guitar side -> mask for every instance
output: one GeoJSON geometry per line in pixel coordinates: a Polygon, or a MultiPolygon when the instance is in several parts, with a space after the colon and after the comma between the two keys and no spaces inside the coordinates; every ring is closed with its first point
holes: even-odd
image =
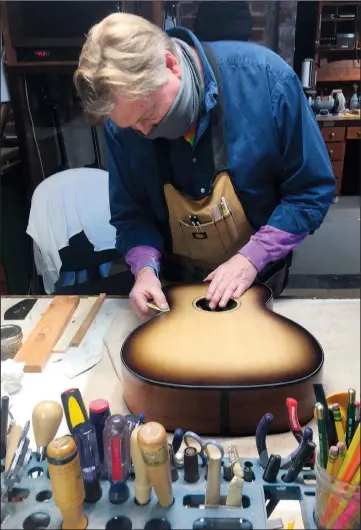
{"type": "Polygon", "coordinates": [[[197,309],[194,302],[204,296],[205,284],[170,286],[165,292],[172,311],[153,318],[132,332],[122,347],[122,369],[125,401],[132,412],[145,412],[148,418],[161,420],[167,429],[173,429],[180,425],[210,434],[253,434],[261,416],[266,412],[273,412],[275,419],[272,428],[275,433],[288,428],[285,400],[289,395],[298,400],[300,421],[305,422],[312,417],[314,402],[312,384],[321,378],[323,362],[323,351],[317,340],[299,325],[271,311],[272,299],[270,290],[264,286],[252,287],[241,297],[238,309],[222,313],[207,312],[197,309]]]}

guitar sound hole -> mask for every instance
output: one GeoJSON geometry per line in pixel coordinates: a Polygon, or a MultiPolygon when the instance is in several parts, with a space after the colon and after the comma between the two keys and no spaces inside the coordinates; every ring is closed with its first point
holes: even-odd
{"type": "Polygon", "coordinates": [[[221,307],[217,306],[215,309],[211,309],[209,306],[210,301],[205,298],[201,298],[195,302],[195,306],[199,309],[204,311],[215,312],[224,312],[228,311],[233,310],[238,306],[237,302],[233,300],[229,300],[229,301],[225,307],[221,307]]]}

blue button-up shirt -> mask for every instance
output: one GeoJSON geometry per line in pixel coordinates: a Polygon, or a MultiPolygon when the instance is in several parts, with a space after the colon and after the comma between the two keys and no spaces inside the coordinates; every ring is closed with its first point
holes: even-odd
{"type": "MultiPolygon", "coordinates": [[[[302,239],[306,234],[317,229],[321,224],[333,199],[335,182],[328,154],[321,133],[298,78],[290,66],[280,57],[269,49],[253,43],[220,41],[209,44],[217,56],[222,82],[228,161],[233,183],[251,225],[257,230],[265,227],[280,234],[302,239]]],[[[137,246],[152,247],[162,253],[167,223],[167,211],[164,199],[162,177],[159,173],[153,143],[130,129],[121,129],[108,119],[105,126],[110,188],[111,222],[116,228],[118,250],[125,255],[137,246]]],[[[218,91],[216,79],[199,41],[189,30],[177,28],[177,38],[181,34],[196,49],[202,64],[205,85],[204,96],[204,110],[198,124],[195,143],[192,147],[182,138],[174,142],[184,142],[179,158],[172,161],[172,185],[195,199],[202,199],[212,188],[212,177],[206,160],[198,160],[197,155],[202,136],[209,126],[209,112],[216,104],[218,91]]],[[[268,248],[262,262],[267,262],[267,252],[273,250],[268,248]]],[[[276,244],[280,249],[280,239],[276,244]]]]}

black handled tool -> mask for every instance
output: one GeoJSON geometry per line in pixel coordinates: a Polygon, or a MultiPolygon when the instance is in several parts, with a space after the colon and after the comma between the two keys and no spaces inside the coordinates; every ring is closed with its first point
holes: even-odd
{"type": "Polygon", "coordinates": [[[70,432],[72,435],[73,428],[77,425],[84,422],[88,421],[88,416],[79,388],[72,388],[65,391],[61,393],[61,399],[67,423],[70,432]]]}
{"type": "Polygon", "coordinates": [[[1,399],[1,446],[0,451],[1,449],[1,459],[4,459],[6,456],[7,434],[8,427],[9,405],[9,397],[4,395],[1,399]]]}
{"type": "Polygon", "coordinates": [[[328,406],[325,393],[323,388],[323,384],[318,383],[313,384],[316,401],[320,403],[324,406],[325,412],[325,420],[328,444],[329,446],[337,444],[338,440],[337,434],[334,421],[333,422],[332,414],[329,409],[328,406]]]}
{"type": "Polygon", "coordinates": [[[268,454],[266,442],[267,432],[268,434],[269,427],[273,421],[273,415],[270,413],[266,413],[261,419],[257,426],[256,433],[256,442],[257,450],[259,455],[260,463],[264,470],[266,466],[268,461],[268,454]]]}
{"type": "Polygon", "coordinates": [[[302,451],[299,452],[296,459],[291,465],[283,479],[284,482],[289,483],[293,482],[297,477],[301,471],[306,462],[311,458],[314,453],[317,445],[313,442],[308,440],[302,451]]]}
{"type": "Polygon", "coordinates": [[[276,482],[277,476],[281,466],[281,456],[277,454],[278,455],[271,454],[268,461],[265,469],[263,475],[263,479],[267,482],[272,483],[276,482]]]}

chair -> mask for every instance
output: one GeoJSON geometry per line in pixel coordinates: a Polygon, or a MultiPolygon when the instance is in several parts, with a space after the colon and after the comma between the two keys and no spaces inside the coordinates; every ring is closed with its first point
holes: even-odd
{"type": "Polygon", "coordinates": [[[134,278],[124,260],[115,248],[116,229],[109,223],[110,215],[108,188],[108,172],[99,169],[89,168],[76,168],[59,172],[45,179],[36,189],[32,198],[27,232],[33,241],[34,259],[37,272],[42,278],[46,294],[70,294],[93,295],[102,292],[111,295],[128,295],[134,283],[134,278]]]}

